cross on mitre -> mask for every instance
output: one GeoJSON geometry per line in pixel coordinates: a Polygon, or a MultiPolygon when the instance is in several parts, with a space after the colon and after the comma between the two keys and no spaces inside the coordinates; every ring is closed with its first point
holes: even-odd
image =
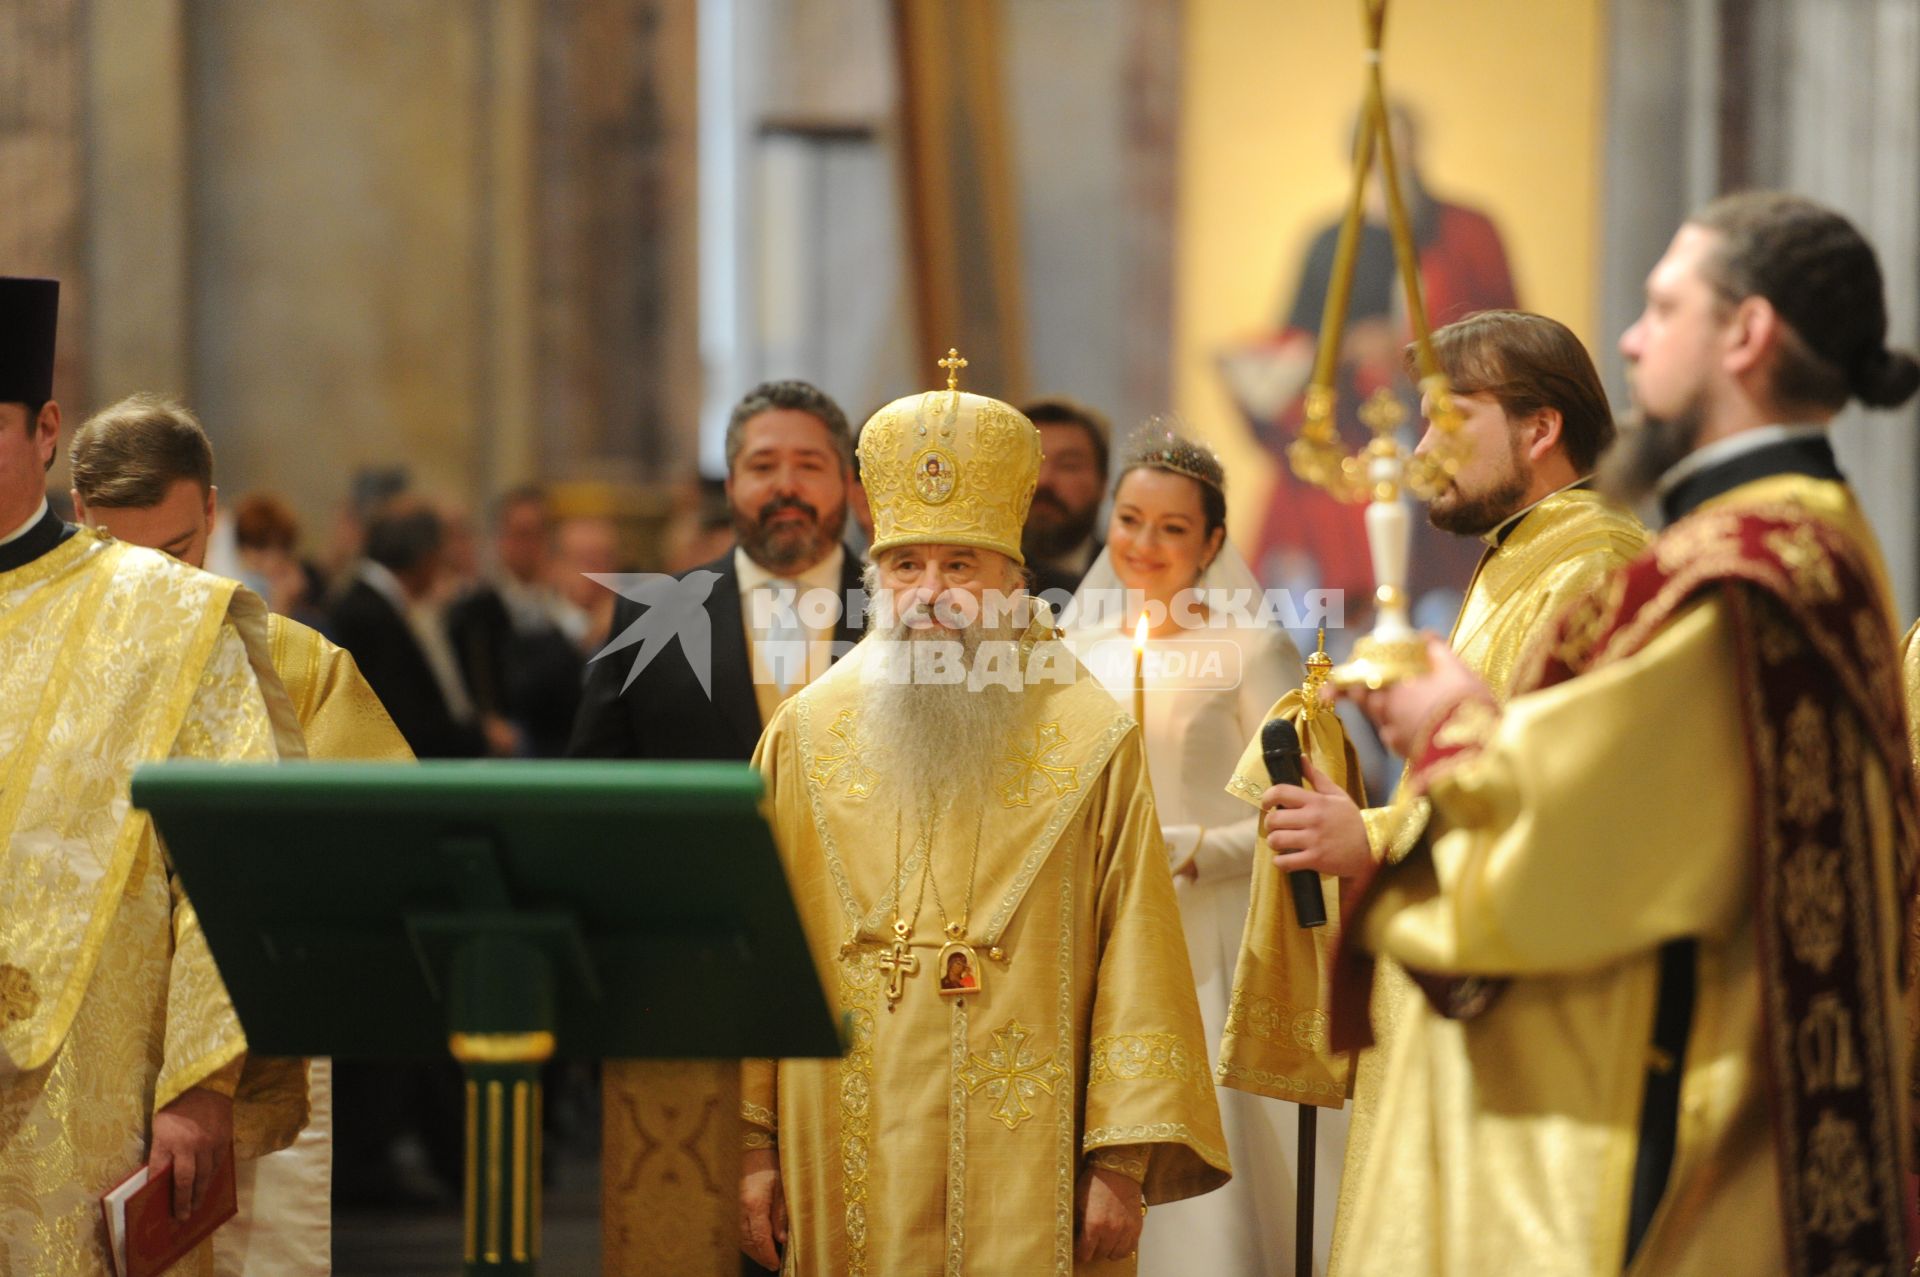
{"type": "Polygon", "coordinates": [[[947,372],[947,390],[958,391],[958,375],[960,370],[968,367],[969,361],[959,355],[957,348],[950,348],[946,357],[937,361],[937,365],[947,372]]]}

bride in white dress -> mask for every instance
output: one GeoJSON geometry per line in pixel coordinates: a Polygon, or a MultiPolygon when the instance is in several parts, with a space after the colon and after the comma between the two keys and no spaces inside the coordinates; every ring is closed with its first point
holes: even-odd
{"type": "MultiPolygon", "coordinates": [[[[1135,707],[1132,635],[1143,610],[1151,626],[1143,664],[1144,729],[1149,765],[1212,1060],[1217,1058],[1247,911],[1258,836],[1256,814],[1224,787],[1274,702],[1303,679],[1299,652],[1282,628],[1259,620],[1261,588],[1238,554],[1225,541],[1224,474],[1213,453],[1176,435],[1161,432],[1137,440],[1120,467],[1105,547],[1063,616],[1074,651],[1126,707],[1135,707]],[[1224,601],[1244,599],[1244,615],[1224,601]]],[[[1142,1277],[1289,1277],[1293,1273],[1297,1106],[1229,1089],[1217,1088],[1234,1175],[1228,1186],[1207,1195],[1152,1208],[1138,1250],[1142,1277]]],[[[1320,1109],[1316,1163],[1315,1272],[1324,1272],[1345,1140],[1346,1110],[1320,1109]]]]}

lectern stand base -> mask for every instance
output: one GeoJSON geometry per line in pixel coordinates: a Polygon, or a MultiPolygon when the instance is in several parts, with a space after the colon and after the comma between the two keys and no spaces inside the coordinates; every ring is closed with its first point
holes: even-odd
{"type": "Polygon", "coordinates": [[[551,1054],[551,1036],[545,1034],[491,1035],[476,1040],[455,1035],[454,1050],[462,1058],[465,1074],[464,1256],[467,1274],[528,1277],[535,1273],[540,1250],[542,1089],[538,1074],[545,1056],[512,1062],[482,1062],[473,1055],[476,1044],[482,1057],[512,1039],[546,1039],[546,1054],[551,1054]]]}

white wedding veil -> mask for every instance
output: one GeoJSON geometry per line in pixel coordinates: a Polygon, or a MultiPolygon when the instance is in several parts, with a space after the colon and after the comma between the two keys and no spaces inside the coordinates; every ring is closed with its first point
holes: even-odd
{"type": "MultiPolygon", "coordinates": [[[[1058,624],[1070,634],[1122,628],[1130,611],[1126,608],[1126,590],[1111,563],[1111,547],[1104,547],[1058,618],[1058,624]]],[[[1245,616],[1253,624],[1272,624],[1262,620],[1262,586],[1230,539],[1223,539],[1220,549],[1193,588],[1217,615],[1223,608],[1228,617],[1245,616]]]]}

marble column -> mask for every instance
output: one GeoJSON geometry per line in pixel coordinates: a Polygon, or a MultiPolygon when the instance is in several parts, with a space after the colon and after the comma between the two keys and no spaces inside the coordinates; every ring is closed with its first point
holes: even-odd
{"type": "Polygon", "coordinates": [[[63,282],[54,392],[69,414],[85,410],[87,382],[87,321],[91,304],[83,247],[87,211],[84,133],[87,101],[85,32],[88,6],[77,0],[15,0],[0,7],[0,210],[0,274],[56,276],[63,282]]]}

